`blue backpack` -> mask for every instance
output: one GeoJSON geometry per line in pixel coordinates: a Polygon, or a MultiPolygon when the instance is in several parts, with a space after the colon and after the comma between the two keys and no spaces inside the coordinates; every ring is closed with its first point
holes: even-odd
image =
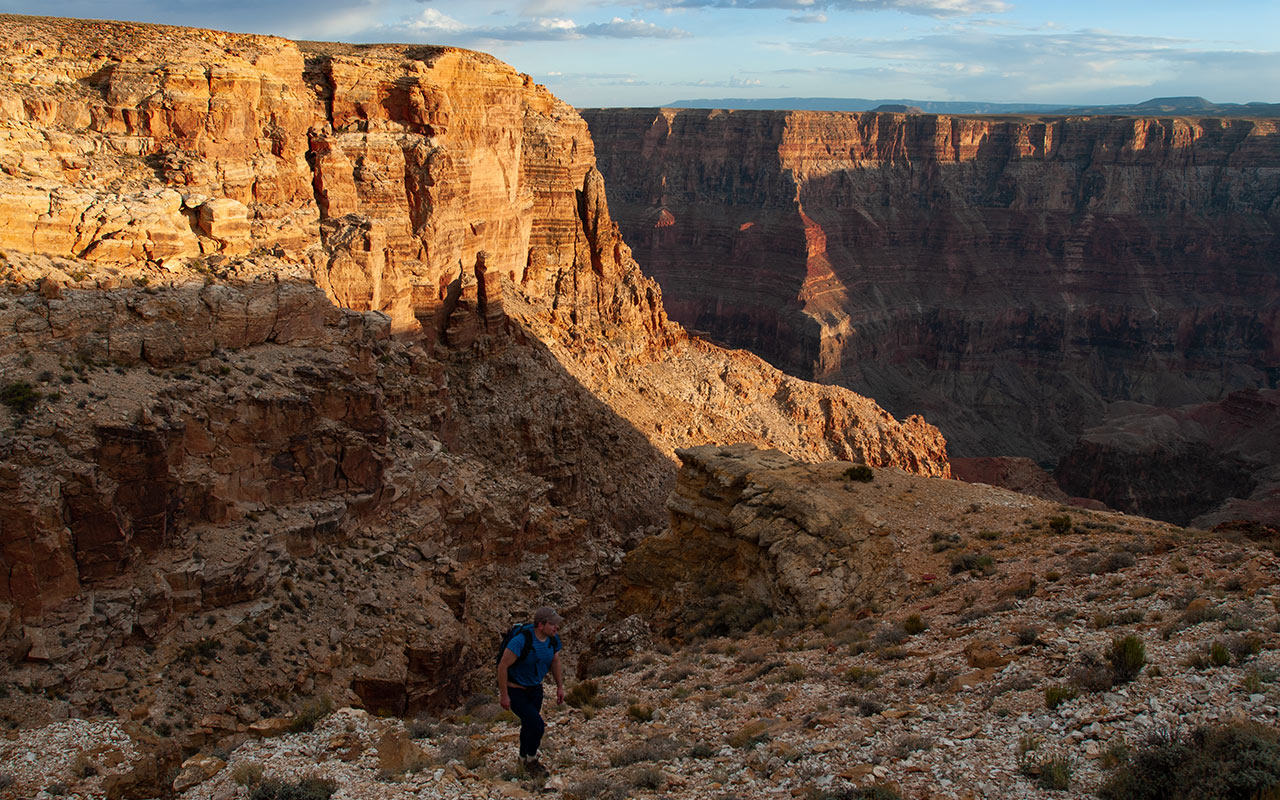
{"type": "MultiPolygon", "coordinates": [[[[503,636],[495,658],[495,668],[501,661],[503,653],[507,650],[510,642],[516,637],[521,635],[524,639],[523,645],[519,648],[517,658],[513,665],[523,662],[531,655],[533,649],[534,627],[532,623],[522,623],[514,626],[503,636]]],[[[553,653],[557,653],[561,647],[561,643],[557,634],[550,637],[553,653]]]]}

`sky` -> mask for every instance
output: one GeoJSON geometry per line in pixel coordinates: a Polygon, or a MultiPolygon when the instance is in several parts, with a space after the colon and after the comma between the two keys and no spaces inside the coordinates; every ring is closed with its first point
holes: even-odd
{"type": "Polygon", "coordinates": [[[574,106],[653,106],[697,98],[848,97],[936,101],[951,100],[1077,105],[1130,104],[1161,96],[1199,95],[1215,102],[1280,102],[1280,0],[1126,0],[640,0],[516,0],[313,0],[305,4],[284,0],[50,0],[38,4],[0,0],[0,11],[166,23],[319,40],[448,44],[486,51],[526,73],[574,106]]]}

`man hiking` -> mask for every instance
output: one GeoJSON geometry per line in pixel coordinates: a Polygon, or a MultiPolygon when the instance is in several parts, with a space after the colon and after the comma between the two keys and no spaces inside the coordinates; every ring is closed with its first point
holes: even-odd
{"type": "Polygon", "coordinates": [[[557,704],[564,704],[563,670],[558,655],[561,644],[557,632],[564,619],[551,607],[542,607],[535,610],[533,623],[516,626],[507,634],[497,667],[497,678],[502,708],[512,710],[521,720],[519,755],[525,771],[533,777],[545,776],[549,773],[536,758],[546,725],[541,715],[543,696],[542,685],[547,672],[551,672],[557,687],[557,704]]]}

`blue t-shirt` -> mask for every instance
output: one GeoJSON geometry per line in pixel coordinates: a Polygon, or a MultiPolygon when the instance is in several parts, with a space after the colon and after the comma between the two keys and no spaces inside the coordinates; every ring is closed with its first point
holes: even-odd
{"type": "Polygon", "coordinates": [[[519,657],[525,645],[526,633],[518,633],[507,643],[507,648],[518,658],[508,669],[508,682],[531,688],[540,685],[548,672],[555,654],[555,649],[552,637],[548,637],[541,642],[533,631],[528,631],[527,635],[532,638],[532,648],[528,657],[522,660],[519,657]]]}

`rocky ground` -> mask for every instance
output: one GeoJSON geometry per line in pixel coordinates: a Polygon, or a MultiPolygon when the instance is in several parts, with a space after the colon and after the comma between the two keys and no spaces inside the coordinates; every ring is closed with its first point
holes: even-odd
{"type": "MultiPolygon", "coordinates": [[[[864,502],[902,495],[916,481],[935,489],[935,525],[891,533],[908,577],[895,597],[792,615],[765,616],[748,630],[711,635],[753,619],[722,614],[675,640],[633,636],[641,645],[625,656],[594,659],[580,680],[569,680],[574,705],[547,708],[549,727],[543,755],[553,777],[532,781],[515,769],[516,726],[491,695],[480,694],[440,717],[378,718],[356,708],[261,721],[162,777],[185,798],[246,798],[263,781],[333,780],[338,798],[566,796],[732,798],[855,796],[854,789],[881,785],[910,798],[1092,797],[1122,755],[1158,735],[1247,720],[1280,724],[1280,603],[1275,592],[1280,562],[1270,548],[1238,533],[1190,531],[1116,514],[1085,512],[998,490],[878,470],[875,482],[852,490],[864,502]],[[1130,653],[1128,681],[1116,643],[1131,635],[1144,647],[1140,663],[1130,653]],[[1066,764],[1066,789],[1042,788],[1040,773],[1066,764]],[[988,501],[955,505],[951,494],[988,501]],[[312,731],[274,734],[313,723],[312,731]]],[[[151,768],[126,722],[77,719],[10,733],[0,743],[0,797],[115,796],[128,781],[113,778],[151,768]]],[[[571,667],[597,637],[570,625],[565,632],[571,667]]]]}

